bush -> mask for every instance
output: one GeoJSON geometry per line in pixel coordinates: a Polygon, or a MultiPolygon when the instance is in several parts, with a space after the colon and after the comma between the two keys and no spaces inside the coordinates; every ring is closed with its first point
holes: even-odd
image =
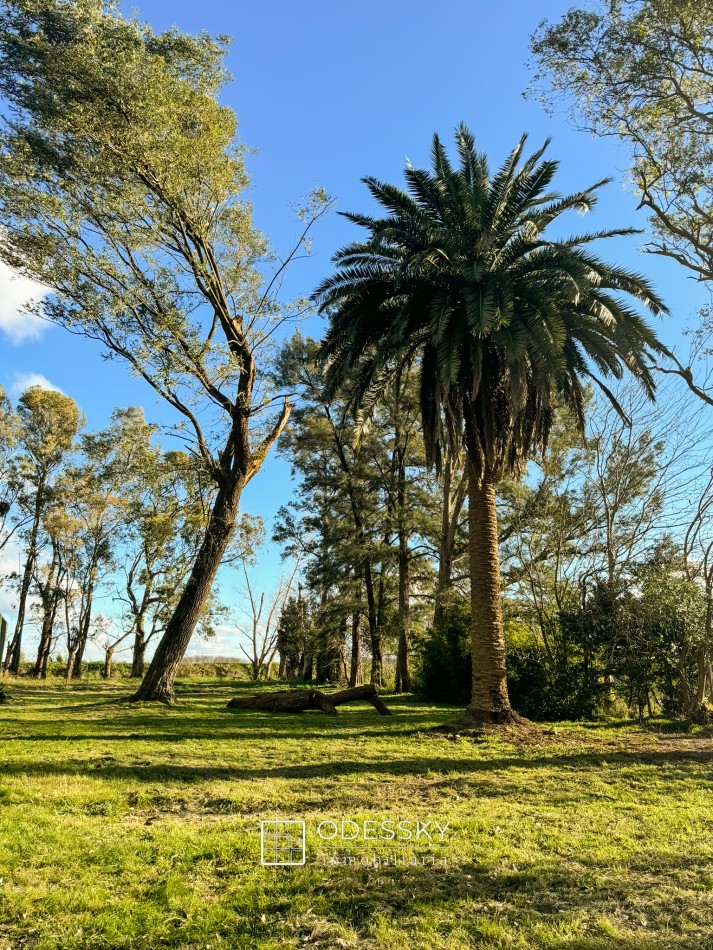
{"type": "Polygon", "coordinates": [[[464,602],[455,604],[450,608],[443,622],[438,626],[431,629],[422,650],[419,691],[424,697],[434,701],[463,705],[467,705],[471,695],[472,669],[470,646],[470,610],[468,605],[464,602]]]}
{"type": "MultiPolygon", "coordinates": [[[[529,718],[548,721],[597,718],[606,706],[609,689],[599,671],[577,643],[559,629],[554,638],[563,649],[559,662],[550,657],[538,636],[528,627],[514,620],[506,625],[508,687],[512,706],[517,712],[529,718]]],[[[467,601],[461,601],[450,608],[442,624],[432,629],[422,651],[419,684],[419,691],[426,699],[467,706],[471,696],[472,664],[470,646],[470,609],[467,601]]]]}
{"type": "Polygon", "coordinates": [[[508,651],[507,660],[508,687],[512,706],[523,716],[543,721],[596,719],[606,711],[609,688],[599,672],[588,667],[576,649],[570,649],[564,663],[556,663],[548,654],[541,644],[534,644],[528,647],[508,651]]]}

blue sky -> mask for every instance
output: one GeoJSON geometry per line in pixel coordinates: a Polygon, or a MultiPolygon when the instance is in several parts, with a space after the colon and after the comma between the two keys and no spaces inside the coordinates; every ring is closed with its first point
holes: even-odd
{"type": "MultiPolygon", "coordinates": [[[[577,190],[607,175],[615,178],[586,224],[572,216],[571,231],[646,224],[645,217],[623,185],[627,156],[612,140],[596,140],[572,126],[563,110],[550,117],[536,101],[522,98],[530,79],[528,39],[542,18],[558,19],[571,4],[554,0],[533,4],[517,0],[496,4],[467,0],[448,0],[437,9],[432,3],[364,0],[358,4],[273,2],[230,5],[213,0],[196,3],[149,0],[136,9],[159,30],[176,25],[183,31],[228,34],[235,38],[227,61],[234,78],[222,97],[238,114],[240,140],[257,151],[249,160],[255,221],[279,251],[286,251],[298,230],[291,207],[316,186],[322,186],[342,210],[368,210],[369,198],[359,178],[368,174],[399,183],[407,157],[414,165],[426,164],[434,130],[447,140],[458,123],[465,120],[495,166],[527,131],[533,148],[551,136],[550,154],[562,163],[556,184],[561,191],[577,190]]],[[[121,363],[102,361],[96,344],[50,327],[40,335],[13,342],[13,335],[0,331],[0,382],[12,391],[41,376],[77,400],[93,429],[105,425],[113,406],[142,404],[150,421],[169,422],[172,417],[121,363]]],[[[682,328],[703,302],[699,288],[673,263],[638,253],[639,239],[622,238],[608,242],[607,254],[649,276],[674,313],[659,330],[666,343],[680,341],[682,328]]],[[[332,251],[353,236],[352,226],[333,214],[315,229],[312,258],[294,265],[286,289],[288,294],[308,293],[329,270],[332,251]]],[[[270,519],[290,495],[289,465],[273,456],[245,492],[243,509],[270,519]]],[[[0,326],[19,328],[14,316],[22,289],[1,279],[0,326]]],[[[267,587],[280,571],[279,552],[267,551],[258,572],[259,583],[267,587]]],[[[318,336],[321,321],[311,318],[306,331],[318,336]]]]}

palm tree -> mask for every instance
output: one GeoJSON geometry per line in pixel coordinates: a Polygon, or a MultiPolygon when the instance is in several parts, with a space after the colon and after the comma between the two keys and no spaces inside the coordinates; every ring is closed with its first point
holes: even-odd
{"type": "Polygon", "coordinates": [[[420,377],[421,412],[427,459],[439,467],[443,445],[464,441],[468,463],[473,679],[472,699],[463,722],[509,722],[513,716],[507,690],[501,605],[495,486],[502,477],[520,474],[532,456],[546,447],[556,401],[565,400],[581,429],[584,425],[584,388],[591,379],[617,404],[602,377],[620,378],[628,369],[653,399],[654,383],[648,364],[651,353],[662,349],[652,329],[626,300],[633,297],[655,314],[667,310],[643,277],[603,262],[587,247],[593,240],[633,233],[629,228],[568,237],[544,237],[566,210],[589,211],[604,180],[584,191],[564,197],[548,190],[559,164],[542,158],[549,143],[524,160],[525,135],[496,174],[491,175],[486,157],[476,151],[473,135],[462,125],[455,132],[460,164],[453,168],[437,135],[432,142],[432,171],[406,166],[407,191],[368,177],[363,182],[386,214],[381,218],[349,213],[346,217],[369,232],[365,239],[337,251],[335,273],[320,285],[313,296],[331,321],[320,352],[329,364],[328,377],[332,385],[351,378],[361,393],[380,388],[384,378],[402,366],[415,366],[420,377]]]}

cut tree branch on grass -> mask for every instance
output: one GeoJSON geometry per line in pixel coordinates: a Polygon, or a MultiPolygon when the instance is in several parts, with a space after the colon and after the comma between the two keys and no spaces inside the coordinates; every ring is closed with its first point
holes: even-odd
{"type": "Polygon", "coordinates": [[[319,710],[330,715],[336,715],[337,711],[336,707],[343,704],[362,700],[368,702],[382,715],[387,716],[393,714],[378,696],[376,688],[373,684],[366,684],[330,694],[326,694],[314,689],[306,690],[292,690],[260,694],[234,698],[227,703],[227,708],[247,709],[264,711],[297,713],[309,710],[319,710]]]}

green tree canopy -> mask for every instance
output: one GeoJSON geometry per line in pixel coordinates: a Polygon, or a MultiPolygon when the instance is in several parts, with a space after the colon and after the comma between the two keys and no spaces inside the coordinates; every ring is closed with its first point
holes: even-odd
{"type": "Polygon", "coordinates": [[[706,0],[601,0],[586,8],[573,8],[557,23],[542,22],[531,43],[538,70],[534,84],[546,103],[563,101],[570,105],[576,121],[597,134],[618,136],[629,149],[632,157],[631,176],[643,204],[651,211],[654,236],[646,247],[650,252],[672,257],[703,280],[713,280],[713,109],[713,2],[706,0]]]}
{"type": "Polygon", "coordinates": [[[192,37],[173,29],[157,35],[149,25],[122,16],[116,4],[102,0],[9,0],[0,10],[0,89],[10,114],[0,133],[0,259],[53,292],[37,306],[46,318],[102,342],[109,355],[121,358],[182,416],[193,449],[219,487],[203,545],[137,698],[172,700],[172,682],[207,597],[236,522],[242,490],[259,469],[292,409],[288,399],[272,400],[258,393],[257,349],[268,340],[279,316],[274,294],[280,280],[264,283],[261,267],[267,260],[266,242],[253,226],[250,206],[242,196],[247,183],[243,150],[235,144],[236,115],[218,101],[227,76],[223,63],[227,40],[202,33],[192,37]]]}

